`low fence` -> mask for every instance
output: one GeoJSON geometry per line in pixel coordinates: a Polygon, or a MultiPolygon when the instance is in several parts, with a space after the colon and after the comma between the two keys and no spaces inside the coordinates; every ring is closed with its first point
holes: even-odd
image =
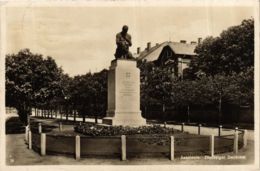
{"type": "MultiPolygon", "coordinates": [[[[234,151],[234,153],[237,153],[239,149],[247,145],[247,130],[234,129],[232,134],[226,135],[222,135],[223,131],[219,128],[219,135],[200,135],[201,127],[198,130],[198,134],[179,134],[167,136],[159,135],[146,135],[148,136],[139,135],[105,136],[94,137],[86,136],[71,136],[53,135],[49,133],[43,133],[41,124],[40,123],[38,131],[30,131],[27,126],[25,137],[28,144],[28,148],[36,151],[43,155],[50,154],[74,156],[77,160],[82,157],[104,156],[117,157],[122,159],[120,160],[127,160],[125,159],[139,156],[160,157],[166,157],[173,161],[175,157],[186,156],[191,156],[206,155],[213,156],[216,154],[234,151]]],[[[182,126],[183,131],[185,130],[182,126]]]]}

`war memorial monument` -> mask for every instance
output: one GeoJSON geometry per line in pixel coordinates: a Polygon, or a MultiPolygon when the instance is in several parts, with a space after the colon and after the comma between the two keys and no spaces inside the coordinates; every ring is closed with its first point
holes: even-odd
{"type": "Polygon", "coordinates": [[[146,120],[141,116],[140,103],[140,72],[137,67],[137,63],[128,48],[132,45],[131,39],[131,35],[127,33],[128,27],[124,25],[121,32],[116,35],[116,41],[117,47],[115,55],[116,59],[111,61],[111,65],[109,69],[108,78],[108,104],[106,116],[103,120],[104,125],[105,124],[113,125],[134,126],[146,125],[146,120]]]}

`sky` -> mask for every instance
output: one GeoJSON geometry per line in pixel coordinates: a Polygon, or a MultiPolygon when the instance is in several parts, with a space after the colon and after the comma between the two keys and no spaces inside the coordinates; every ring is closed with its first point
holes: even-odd
{"type": "Polygon", "coordinates": [[[24,48],[28,48],[34,53],[39,53],[45,56],[50,56],[54,58],[58,65],[62,67],[65,73],[67,73],[71,76],[88,73],[89,71],[96,72],[109,67],[111,61],[114,57],[116,47],[115,40],[115,35],[121,31],[123,25],[128,25],[132,40],[133,46],[129,49],[132,53],[136,52],[137,47],[141,47],[141,51],[145,49],[147,42],[151,42],[152,46],[165,41],[175,41],[186,40],[187,42],[196,41],[200,37],[204,38],[208,36],[217,36],[224,30],[231,26],[240,24],[243,19],[254,18],[254,9],[251,7],[232,6],[226,7],[212,7],[198,6],[194,7],[158,6],[139,6],[134,7],[128,6],[123,7],[109,6],[105,7],[100,6],[68,7],[10,7],[6,8],[6,53],[15,53],[24,48]]]}

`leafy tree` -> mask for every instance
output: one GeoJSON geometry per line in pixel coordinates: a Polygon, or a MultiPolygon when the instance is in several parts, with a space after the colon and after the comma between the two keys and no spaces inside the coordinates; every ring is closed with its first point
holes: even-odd
{"type": "Polygon", "coordinates": [[[213,104],[218,104],[219,119],[219,123],[221,123],[222,113],[222,107],[223,103],[231,105],[235,105],[239,108],[242,105],[248,104],[253,105],[253,97],[254,99],[253,90],[253,71],[251,67],[244,72],[238,73],[232,73],[231,75],[219,74],[213,75],[215,76],[208,77],[208,80],[206,84],[208,84],[207,87],[211,87],[212,93],[210,93],[213,104]]]}
{"type": "Polygon", "coordinates": [[[141,108],[145,109],[144,110],[144,114],[146,118],[147,114],[147,110],[149,106],[151,106],[156,103],[157,99],[153,98],[152,94],[154,90],[154,88],[150,82],[151,78],[152,80],[152,76],[151,72],[152,72],[154,67],[155,67],[153,63],[149,62],[149,63],[145,61],[139,61],[138,66],[140,68],[141,74],[140,72],[141,86],[141,92],[140,90],[141,96],[141,108]]]}
{"type": "Polygon", "coordinates": [[[169,68],[165,68],[158,66],[157,66],[153,63],[148,63],[145,61],[139,63],[139,67],[141,70],[141,104],[145,109],[145,114],[147,106],[158,105],[162,107],[163,120],[164,118],[164,121],[166,117],[165,115],[167,106],[171,104],[171,90],[172,86],[171,85],[174,80],[173,74],[167,69],[169,68]]]}
{"type": "Polygon", "coordinates": [[[173,103],[174,104],[176,108],[181,108],[186,107],[187,109],[187,121],[190,122],[190,107],[192,104],[196,99],[194,91],[196,86],[196,82],[194,81],[187,81],[183,80],[185,81],[177,81],[173,84],[171,85],[173,86],[172,89],[173,90],[171,94],[173,96],[171,96],[173,103]]]}
{"type": "Polygon", "coordinates": [[[86,115],[87,116],[94,116],[97,123],[97,117],[102,116],[105,114],[107,103],[107,70],[102,70],[101,72],[92,74],[88,73],[84,75],[79,75],[74,77],[72,82],[70,86],[71,100],[78,112],[83,118],[83,122],[85,122],[86,115]]]}
{"type": "MultiPolygon", "coordinates": [[[[68,120],[69,114],[75,107],[75,103],[72,98],[73,86],[73,79],[67,74],[63,74],[61,78],[62,96],[62,97],[57,100],[61,103],[60,104],[59,106],[65,111],[66,120],[68,120]]],[[[76,120],[76,113],[72,113],[74,114],[74,120],[76,120]]],[[[62,116],[62,113],[61,114],[62,116]]]]}
{"type": "Polygon", "coordinates": [[[105,69],[98,73],[94,73],[92,77],[92,82],[91,87],[92,93],[91,91],[92,97],[91,101],[92,105],[92,111],[93,111],[92,115],[94,115],[96,124],[97,122],[97,117],[102,116],[106,113],[107,105],[107,77],[108,71],[105,69]]]}
{"type": "Polygon", "coordinates": [[[231,27],[221,33],[219,37],[215,37],[215,38],[211,36],[204,39],[203,42],[196,47],[195,52],[199,55],[191,62],[190,67],[191,75],[199,72],[203,72],[209,75],[213,75],[224,72],[226,74],[231,74],[234,72],[238,73],[243,71],[247,69],[248,67],[252,67],[254,63],[254,19],[249,19],[247,20],[243,20],[240,25],[231,27]]]}
{"type": "Polygon", "coordinates": [[[85,122],[85,118],[89,111],[90,105],[89,99],[90,99],[89,87],[90,81],[91,83],[90,76],[91,78],[91,73],[88,73],[84,75],[79,75],[74,77],[72,82],[70,90],[71,90],[71,99],[75,105],[79,115],[81,115],[83,118],[83,122],[85,122]]]}
{"type": "Polygon", "coordinates": [[[21,120],[22,121],[27,124],[28,122],[28,117],[31,113],[31,108],[42,105],[46,102],[50,101],[53,97],[61,95],[60,78],[62,74],[62,70],[56,64],[54,60],[50,56],[45,59],[39,54],[35,54],[31,53],[29,49],[23,49],[16,54],[6,55],[6,100],[7,106],[11,106],[16,108],[18,110],[18,114],[21,120]]]}

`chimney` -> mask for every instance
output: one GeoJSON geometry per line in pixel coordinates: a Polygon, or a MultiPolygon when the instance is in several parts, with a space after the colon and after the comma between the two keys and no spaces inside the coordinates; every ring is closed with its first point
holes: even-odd
{"type": "Polygon", "coordinates": [[[198,44],[200,44],[202,40],[202,38],[200,36],[198,39],[198,44]]]}
{"type": "Polygon", "coordinates": [[[184,43],[185,45],[186,41],[187,40],[180,40],[180,43],[184,43]]]}
{"type": "Polygon", "coordinates": [[[160,43],[156,43],[156,46],[160,45],[158,44],[160,43]]]}
{"type": "Polygon", "coordinates": [[[141,49],[139,48],[141,47],[137,47],[137,54],[140,54],[141,49]]]}
{"type": "Polygon", "coordinates": [[[149,51],[151,47],[151,42],[149,42],[148,41],[146,50],[149,51]]]}
{"type": "Polygon", "coordinates": [[[197,42],[195,41],[191,41],[190,45],[191,44],[197,44],[197,42]]]}

